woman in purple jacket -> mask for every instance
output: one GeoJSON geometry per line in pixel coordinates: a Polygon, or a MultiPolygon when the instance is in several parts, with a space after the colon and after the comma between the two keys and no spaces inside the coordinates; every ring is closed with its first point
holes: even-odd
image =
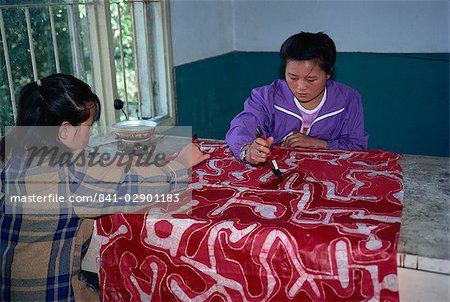
{"type": "Polygon", "coordinates": [[[267,159],[270,146],[274,143],[290,148],[355,149],[367,149],[368,137],[364,130],[363,111],[360,94],[351,87],[331,80],[330,76],[336,59],[336,48],[332,39],[324,33],[313,33],[301,32],[288,38],[281,46],[280,54],[285,74],[285,80],[277,80],[267,86],[259,87],[252,90],[251,95],[245,102],[243,111],[232,120],[230,128],[226,136],[226,140],[232,152],[243,161],[253,164],[264,163],[267,159]],[[267,140],[261,137],[257,137],[256,130],[257,126],[261,128],[267,140]]]}

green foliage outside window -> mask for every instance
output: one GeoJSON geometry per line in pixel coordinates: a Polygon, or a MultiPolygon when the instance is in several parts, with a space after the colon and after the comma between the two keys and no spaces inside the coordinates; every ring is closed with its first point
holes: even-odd
{"type": "MultiPolygon", "coordinates": [[[[0,0],[7,39],[15,97],[17,101],[21,88],[27,83],[33,80],[33,74],[24,9],[11,6],[13,5],[38,4],[42,5],[44,1],[40,0],[30,0],[26,1],[14,0],[0,0]]],[[[111,18],[114,40],[114,54],[116,69],[116,75],[119,97],[125,100],[125,92],[122,68],[125,69],[125,73],[129,102],[133,103],[137,100],[136,77],[134,68],[132,22],[129,4],[115,1],[111,5],[111,18]],[[122,67],[119,40],[119,5],[120,7],[124,63],[122,67]]],[[[34,49],[39,79],[56,71],[56,67],[52,41],[51,27],[48,7],[31,5],[29,9],[31,26],[33,33],[34,49]]],[[[73,63],[71,44],[72,43],[69,29],[67,1],[45,1],[47,3],[59,4],[53,7],[53,13],[61,72],[75,75],[73,63]]],[[[5,134],[5,126],[14,124],[13,114],[5,59],[3,43],[0,39],[0,134],[5,134]]],[[[90,48],[88,38],[88,34],[86,10],[81,0],[79,5],[73,6],[79,18],[79,27],[76,34],[82,49],[81,78],[93,86],[90,48]]]]}

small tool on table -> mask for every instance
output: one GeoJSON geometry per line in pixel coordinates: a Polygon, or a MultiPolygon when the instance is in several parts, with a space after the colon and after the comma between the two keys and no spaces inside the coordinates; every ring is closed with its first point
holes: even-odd
{"type": "Polygon", "coordinates": [[[192,136],[192,143],[197,144],[198,142],[198,135],[196,131],[195,130],[192,136]]]}
{"type": "Polygon", "coordinates": [[[192,143],[196,146],[201,150],[201,146],[199,141],[198,138],[198,134],[195,130],[192,136],[192,143]]]}
{"type": "MultiPolygon", "coordinates": [[[[281,180],[282,180],[282,175],[280,170],[276,161],[273,157],[271,152],[269,152],[268,158],[269,158],[268,162],[271,169],[274,174],[281,180]]],[[[263,138],[264,140],[266,139],[260,127],[258,126],[256,130],[257,132],[257,136],[263,138]]]]}

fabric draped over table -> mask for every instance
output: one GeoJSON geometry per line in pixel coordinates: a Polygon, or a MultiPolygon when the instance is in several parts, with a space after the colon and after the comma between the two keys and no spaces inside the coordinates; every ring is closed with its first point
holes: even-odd
{"type": "Polygon", "coordinates": [[[276,148],[272,151],[283,174],[283,181],[278,180],[267,165],[254,166],[238,163],[224,143],[201,142],[202,149],[211,154],[211,159],[195,167],[191,181],[192,199],[188,193],[178,202],[149,208],[146,214],[109,215],[97,221],[97,239],[100,243],[100,280],[102,299],[106,301],[290,301],[399,301],[396,258],[402,211],[403,187],[399,155],[383,151],[299,150],[276,148]]]}

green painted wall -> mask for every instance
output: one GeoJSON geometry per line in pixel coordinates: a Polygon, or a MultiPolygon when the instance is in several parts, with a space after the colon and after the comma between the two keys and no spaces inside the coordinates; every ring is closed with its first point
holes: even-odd
{"type": "MultiPolygon", "coordinates": [[[[369,149],[379,149],[408,154],[417,154],[441,156],[449,156],[449,54],[385,54],[363,53],[339,53],[333,76],[335,80],[348,84],[358,90],[362,95],[365,114],[365,126],[369,136],[369,149]]],[[[223,139],[233,117],[243,109],[243,102],[248,96],[252,88],[268,84],[281,76],[281,67],[277,53],[243,52],[234,52],[227,54],[175,67],[178,125],[189,125],[203,137],[223,139]]]]}

